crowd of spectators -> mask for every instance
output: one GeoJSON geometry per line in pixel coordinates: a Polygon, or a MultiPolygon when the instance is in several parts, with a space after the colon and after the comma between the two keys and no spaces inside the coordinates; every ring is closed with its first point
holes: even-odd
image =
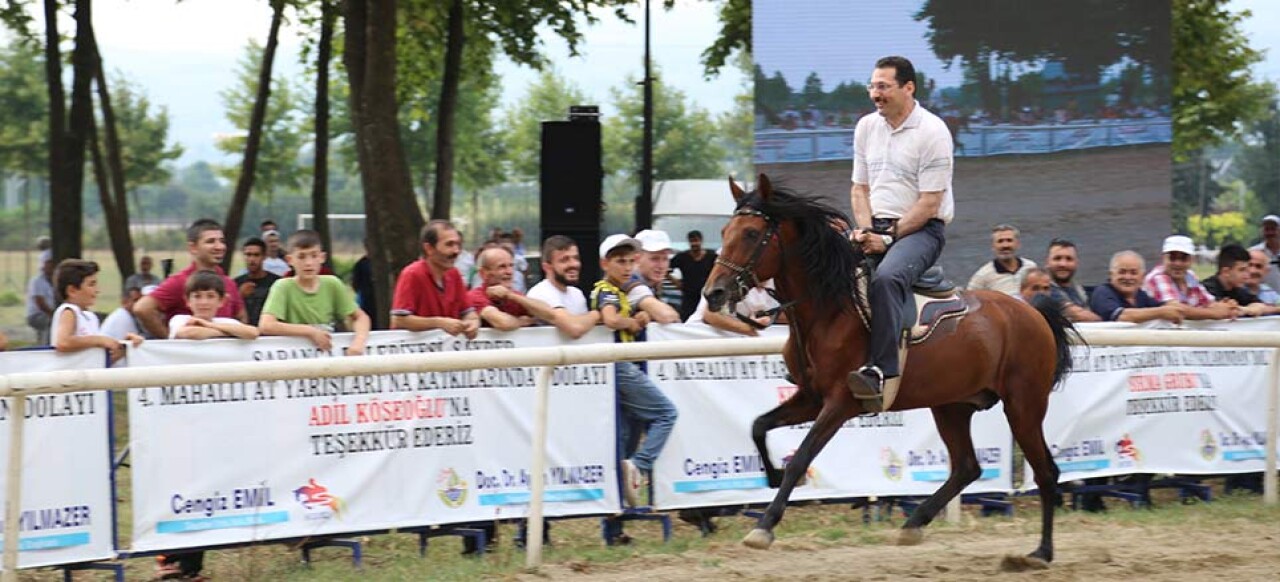
{"type": "Polygon", "coordinates": [[[1049,296],[1071,321],[1120,321],[1139,322],[1162,320],[1177,324],[1185,320],[1222,320],[1280,314],[1280,295],[1276,291],[1280,276],[1275,267],[1276,256],[1280,253],[1280,217],[1268,214],[1260,222],[1259,242],[1249,249],[1238,243],[1224,244],[1217,252],[1214,267],[1202,282],[1193,269],[1198,253],[1191,237],[1175,234],[1164,239],[1159,260],[1149,268],[1144,257],[1132,250],[1120,250],[1109,257],[1107,280],[1088,287],[1075,279],[1080,260],[1076,245],[1068,239],[1056,238],[1049,244],[1043,270],[1031,259],[1020,255],[1019,229],[1006,223],[992,228],[993,260],[978,267],[966,288],[994,290],[1030,301],[1037,295],[1049,296]]]}

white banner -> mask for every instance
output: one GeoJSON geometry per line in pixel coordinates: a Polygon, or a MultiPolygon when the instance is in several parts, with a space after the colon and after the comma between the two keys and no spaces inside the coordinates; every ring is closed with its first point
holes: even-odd
{"type": "MultiPolygon", "coordinates": [[[[678,360],[649,362],[650,375],[679,409],[680,419],[654,469],[653,482],[655,506],[661,509],[771,502],[775,491],[768,488],[759,456],[750,437],[753,420],[791,396],[797,388],[785,381],[786,368],[780,355],[678,360]]],[[[818,456],[808,471],[809,483],[796,489],[792,499],[825,499],[871,495],[929,495],[937,489],[948,475],[948,456],[928,410],[917,410],[850,419],[818,456]]],[[[1011,436],[1000,406],[973,417],[973,437],[983,471],[982,478],[968,488],[966,493],[1010,490],[1011,436]]],[[[811,423],[776,429],[769,434],[768,447],[775,466],[781,467],[800,444],[811,423]]],[[[741,337],[700,325],[649,327],[649,341],[741,337]]],[[[786,327],[774,326],[764,335],[787,335],[786,327]]]]}
{"type": "MultiPolygon", "coordinates": [[[[1271,349],[1134,347],[1075,347],[1075,369],[1061,388],[1052,393],[1045,425],[1046,438],[1062,473],[1060,481],[1105,476],[1138,473],[1214,474],[1258,472],[1264,470],[1267,388],[1271,349]]],[[[1260,326],[1262,322],[1240,323],[1245,326],[1260,326]]]]}
{"type": "MultiPolygon", "coordinates": [[[[110,433],[110,405],[107,391],[34,395],[27,398],[23,440],[19,568],[76,563],[114,558],[114,508],[112,495],[110,433]]],[[[106,350],[92,349],[71,353],[57,353],[51,349],[0,353],[0,370],[11,373],[103,368],[106,362],[106,350]]],[[[7,490],[8,440],[10,433],[11,398],[0,399],[0,480],[0,496],[7,490]]]]}
{"type": "MultiPolygon", "coordinates": [[[[147,551],[390,528],[481,521],[525,516],[529,496],[532,425],[537,368],[502,368],[501,349],[557,345],[568,342],[551,327],[509,333],[483,331],[475,342],[438,333],[378,332],[371,335],[366,353],[381,354],[489,349],[494,369],[316,380],[158,387],[131,391],[129,400],[133,464],[133,550],[147,551]]],[[[557,368],[550,393],[546,514],[552,516],[612,513],[619,507],[615,454],[615,402],[611,364],[557,368]]],[[[194,361],[235,363],[251,361],[334,357],[297,338],[265,338],[250,342],[226,340],[148,342],[129,352],[129,366],[171,365],[194,361]]],[[[612,336],[602,327],[576,343],[609,342],[612,336]]],[[[349,334],[334,336],[335,354],[349,344],[349,334]]]]}

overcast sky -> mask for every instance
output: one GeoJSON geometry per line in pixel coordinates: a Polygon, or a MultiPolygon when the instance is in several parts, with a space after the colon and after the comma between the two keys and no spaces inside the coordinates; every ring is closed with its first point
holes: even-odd
{"type": "MultiPolygon", "coordinates": [[[[200,159],[217,160],[222,156],[213,146],[213,135],[235,130],[223,117],[220,91],[234,83],[234,68],[250,38],[265,42],[270,22],[269,2],[262,0],[97,0],[94,4],[95,30],[108,70],[120,70],[143,87],[155,103],[169,107],[172,137],[186,149],[180,164],[200,159]]],[[[660,65],[667,83],[686,92],[698,105],[717,113],[730,109],[741,78],[736,70],[726,68],[719,78],[709,82],[703,79],[699,56],[719,32],[716,4],[702,1],[680,0],[672,13],[654,9],[652,45],[655,61],[660,65]]],[[[601,24],[586,29],[581,58],[570,58],[565,44],[552,34],[545,35],[546,53],[562,75],[572,80],[609,115],[609,88],[621,85],[628,74],[639,76],[643,51],[642,27],[624,23],[608,12],[601,15],[601,24]]],[[[298,60],[301,43],[297,26],[290,22],[283,31],[275,68],[278,74],[298,78],[304,69],[298,60]]],[[[537,73],[502,60],[496,67],[502,80],[502,106],[518,101],[537,73]]],[[[74,28],[69,21],[61,25],[63,34],[73,34],[74,28]]],[[[633,19],[641,20],[639,7],[630,10],[633,19]]]]}
{"type": "Polygon", "coordinates": [[[1234,13],[1246,8],[1252,12],[1252,17],[1246,20],[1243,25],[1246,34],[1250,39],[1250,44],[1253,48],[1267,51],[1265,60],[1254,67],[1254,71],[1262,78],[1280,82],[1280,3],[1275,0],[1236,0],[1228,6],[1234,13]]]}

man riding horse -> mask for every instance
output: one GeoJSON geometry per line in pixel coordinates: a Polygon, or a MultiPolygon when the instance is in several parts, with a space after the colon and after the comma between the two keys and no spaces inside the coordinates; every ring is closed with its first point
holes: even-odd
{"type": "Polygon", "coordinates": [[[954,206],[951,184],[953,168],[953,148],[951,135],[944,121],[915,102],[916,75],[912,62],[901,56],[888,56],[878,60],[867,88],[878,112],[862,117],[856,125],[851,196],[856,225],[850,238],[868,255],[882,255],[869,289],[871,320],[866,365],[848,375],[849,389],[872,410],[882,410],[885,385],[898,382],[901,373],[898,353],[904,306],[912,287],[939,257],[945,242],[944,226],[953,218],[954,206]]]}

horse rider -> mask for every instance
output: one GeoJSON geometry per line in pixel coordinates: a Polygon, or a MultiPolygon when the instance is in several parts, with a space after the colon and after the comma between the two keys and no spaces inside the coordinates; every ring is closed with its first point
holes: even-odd
{"type": "Polygon", "coordinates": [[[914,283],[939,257],[945,242],[944,225],[953,219],[954,207],[952,190],[953,150],[951,135],[945,123],[915,101],[916,75],[911,61],[899,55],[878,59],[867,89],[877,111],[860,118],[855,130],[851,199],[856,225],[850,237],[867,255],[882,255],[869,289],[871,328],[865,365],[848,375],[849,386],[855,397],[867,402],[869,411],[883,408],[882,394],[886,383],[900,377],[898,348],[904,305],[914,283]]]}

